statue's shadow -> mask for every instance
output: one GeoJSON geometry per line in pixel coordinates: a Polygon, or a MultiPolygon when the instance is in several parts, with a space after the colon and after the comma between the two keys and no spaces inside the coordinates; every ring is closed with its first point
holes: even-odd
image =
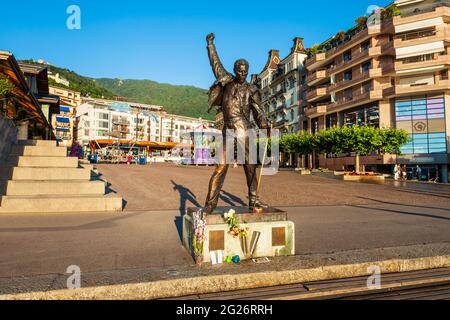
{"type": "MultiPolygon", "coordinates": [[[[182,233],[183,217],[186,213],[187,207],[191,205],[194,207],[203,207],[198,201],[196,196],[190,189],[171,180],[171,182],[173,185],[173,189],[179,193],[179,215],[175,217],[175,223],[181,242],[182,240],[182,233]]],[[[226,191],[222,190],[221,192],[220,199],[229,205],[233,207],[246,206],[245,202],[240,198],[226,191]]]]}

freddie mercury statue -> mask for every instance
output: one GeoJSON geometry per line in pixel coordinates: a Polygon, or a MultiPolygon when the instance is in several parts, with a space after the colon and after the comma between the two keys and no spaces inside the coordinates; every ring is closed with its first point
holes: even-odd
{"type": "MultiPolygon", "coordinates": [[[[246,135],[247,131],[253,129],[250,119],[251,112],[260,129],[269,129],[268,122],[261,108],[261,97],[256,85],[247,83],[247,78],[249,70],[249,65],[247,61],[243,59],[237,60],[234,65],[234,76],[225,70],[219,58],[213,41],[215,37],[214,32],[207,36],[207,47],[210,63],[214,74],[217,80],[210,89],[208,94],[210,110],[214,107],[218,107],[223,114],[224,124],[222,133],[224,145],[222,149],[222,156],[220,161],[216,166],[214,173],[210,180],[208,194],[205,205],[204,214],[211,214],[217,206],[218,200],[229,166],[226,162],[226,130],[231,128],[238,137],[246,135]]],[[[245,146],[241,146],[245,152],[245,160],[244,169],[248,186],[249,208],[252,210],[256,208],[261,209],[269,207],[259,200],[257,194],[257,164],[253,164],[249,163],[249,141],[248,136],[244,136],[245,146]]],[[[238,144],[243,142],[238,139],[238,144]]]]}

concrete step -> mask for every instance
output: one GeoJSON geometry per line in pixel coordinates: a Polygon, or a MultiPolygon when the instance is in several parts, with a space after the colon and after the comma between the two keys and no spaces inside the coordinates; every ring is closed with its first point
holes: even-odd
{"type": "Polygon", "coordinates": [[[50,196],[3,196],[0,205],[0,213],[43,213],[92,212],[118,212],[122,211],[122,198],[114,194],[99,196],[101,195],[72,195],[50,196]]]}
{"type": "Polygon", "coordinates": [[[14,145],[10,155],[13,156],[32,156],[63,157],[67,157],[67,148],[63,147],[49,146],[24,146],[14,145]]]}
{"type": "Polygon", "coordinates": [[[88,164],[80,163],[79,161],[79,166],[83,168],[88,169],[92,171],[95,169],[93,164],[88,164]]]}
{"type": "Polygon", "coordinates": [[[6,183],[6,191],[3,195],[11,196],[56,195],[65,195],[69,194],[80,195],[105,195],[105,183],[102,181],[90,181],[80,180],[62,181],[58,180],[50,181],[17,181],[11,180],[6,183]]]}
{"type": "Polygon", "coordinates": [[[78,168],[78,159],[75,157],[55,157],[33,156],[10,156],[7,163],[8,165],[22,167],[40,167],[40,168],[44,167],[65,168],[78,168]]]}
{"type": "Polygon", "coordinates": [[[12,176],[11,180],[76,180],[90,180],[91,175],[91,171],[89,169],[79,168],[43,168],[21,167],[15,167],[12,171],[12,176]]]}
{"type": "Polygon", "coordinates": [[[57,145],[57,141],[55,140],[18,140],[17,144],[20,146],[37,146],[56,147],[57,145]]]}

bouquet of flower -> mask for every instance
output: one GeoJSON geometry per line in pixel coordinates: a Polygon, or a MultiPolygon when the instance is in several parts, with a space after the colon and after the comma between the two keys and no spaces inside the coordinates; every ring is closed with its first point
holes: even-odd
{"type": "Polygon", "coordinates": [[[202,255],[203,253],[204,242],[206,241],[206,221],[203,219],[201,210],[197,212],[193,214],[194,222],[194,232],[193,243],[194,251],[196,255],[202,255]]]}
{"type": "Polygon", "coordinates": [[[229,234],[235,238],[239,237],[240,236],[247,236],[247,232],[245,228],[240,227],[237,219],[235,210],[231,209],[223,215],[226,221],[229,226],[229,234]]]}

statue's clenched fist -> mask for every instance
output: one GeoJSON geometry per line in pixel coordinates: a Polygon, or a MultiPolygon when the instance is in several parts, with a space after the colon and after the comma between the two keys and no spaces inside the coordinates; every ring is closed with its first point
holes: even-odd
{"type": "Polygon", "coordinates": [[[213,33],[209,33],[211,34],[208,34],[206,39],[208,44],[208,45],[212,45],[215,38],[215,34],[213,33]]]}

